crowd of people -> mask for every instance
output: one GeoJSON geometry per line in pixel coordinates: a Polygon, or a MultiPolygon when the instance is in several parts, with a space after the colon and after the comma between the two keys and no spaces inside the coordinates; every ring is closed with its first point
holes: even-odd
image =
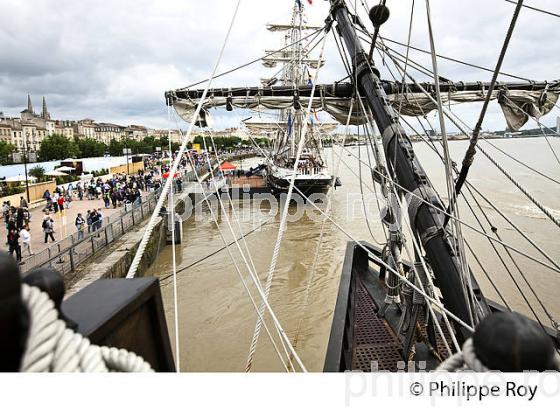
{"type": "MultiPolygon", "coordinates": [[[[161,187],[161,175],[165,169],[153,165],[132,175],[120,174],[114,174],[107,178],[94,178],[89,181],[80,181],[68,184],[57,186],[53,193],[46,189],[43,195],[45,205],[42,210],[43,218],[39,221],[44,238],[44,243],[55,242],[55,214],[62,216],[69,213],[74,201],[97,201],[102,200],[105,209],[132,206],[141,202],[142,191],[155,191],[161,187]]],[[[21,263],[24,256],[29,256],[33,255],[31,244],[31,214],[27,200],[21,195],[19,206],[12,204],[8,201],[4,201],[2,208],[7,234],[6,244],[9,252],[21,263]]],[[[102,228],[104,218],[102,207],[94,206],[85,213],[76,212],[74,222],[78,240],[85,238],[86,233],[95,232],[102,228]]]]}
{"type": "MultiPolygon", "coordinates": [[[[169,176],[170,168],[174,157],[170,158],[165,154],[157,156],[145,157],[144,162],[145,168],[132,175],[120,174],[114,174],[107,178],[96,177],[88,181],[81,181],[57,186],[53,193],[46,189],[43,195],[45,202],[41,224],[44,243],[55,242],[55,221],[54,216],[69,213],[73,202],[102,200],[105,209],[132,206],[141,202],[142,191],[151,192],[158,190],[169,176]]],[[[22,196],[18,207],[7,201],[3,202],[2,210],[7,232],[7,243],[9,252],[21,263],[24,255],[33,255],[31,244],[31,213],[26,199],[22,196]]],[[[74,222],[78,240],[85,238],[86,233],[96,232],[103,227],[104,214],[101,207],[94,206],[85,213],[76,212],[74,222]]],[[[205,166],[208,160],[207,155],[190,149],[182,159],[179,167],[180,173],[189,168],[192,164],[197,168],[205,166]]],[[[176,179],[175,187],[178,192],[182,191],[182,179],[176,179]]]]}

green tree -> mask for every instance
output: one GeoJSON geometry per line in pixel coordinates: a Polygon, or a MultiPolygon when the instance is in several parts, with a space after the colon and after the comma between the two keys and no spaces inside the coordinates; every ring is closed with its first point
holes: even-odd
{"type": "Polygon", "coordinates": [[[29,175],[34,177],[37,178],[38,181],[41,181],[43,178],[44,180],[45,173],[45,169],[44,167],[40,165],[36,165],[30,169],[28,173],[29,175]]]}
{"type": "Polygon", "coordinates": [[[11,155],[16,149],[17,148],[13,145],[4,141],[0,141],[0,163],[1,165],[5,165],[11,163],[11,155]]]}
{"type": "Polygon", "coordinates": [[[75,140],[75,144],[76,143],[80,151],[81,157],[98,157],[103,156],[106,150],[107,150],[107,146],[103,143],[96,140],[92,138],[81,138],[75,140]]]}
{"type": "Polygon", "coordinates": [[[108,149],[110,155],[113,156],[121,156],[123,155],[123,151],[124,145],[121,141],[118,141],[114,139],[113,138],[110,142],[108,149]]]}
{"type": "Polygon", "coordinates": [[[44,161],[55,160],[59,160],[71,157],[80,157],[80,151],[78,145],[74,141],[69,139],[62,135],[54,134],[45,138],[41,143],[39,154],[40,158],[44,161]]]}

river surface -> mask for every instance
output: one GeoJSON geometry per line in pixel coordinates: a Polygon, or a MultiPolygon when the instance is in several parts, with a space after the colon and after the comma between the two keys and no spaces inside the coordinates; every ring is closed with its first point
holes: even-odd
{"type": "MultiPolygon", "coordinates": [[[[270,303],[290,338],[297,339],[296,350],[309,371],[322,371],[346,244],[349,238],[332,224],[327,222],[313,281],[309,287],[308,304],[304,309],[308,281],[321,230],[321,217],[306,213],[296,221],[289,222],[280,251],[270,295],[270,303]]],[[[227,251],[222,251],[177,274],[181,371],[243,371],[255,325],[256,315],[227,251]]],[[[471,169],[469,180],[556,261],[560,260],[559,229],[479,152],[471,169]]],[[[367,227],[360,191],[358,159],[343,151],[339,174],[343,185],[333,193],[332,216],[351,236],[368,242],[383,241],[383,232],[368,170],[363,166],[363,191],[371,232],[367,227]]],[[[219,232],[207,208],[198,219],[184,223],[184,241],[177,248],[177,265],[180,269],[224,247],[219,232]]],[[[514,283],[493,251],[486,238],[464,226],[463,232],[472,249],[511,306],[530,316],[530,312],[514,283]]],[[[556,216],[560,218],[560,185],[528,170],[481,141],[481,146],[494,156],[508,171],[556,216]]],[[[556,180],[560,180],[560,167],[543,138],[492,140],[505,151],[556,180]]],[[[560,274],[518,255],[513,255],[547,309],[555,319],[560,319],[560,274]]],[[[265,281],[278,231],[280,214],[246,237],[246,241],[260,278],[265,281]]],[[[162,277],[162,290],[171,340],[175,337],[172,281],[167,277],[171,271],[171,246],[166,246],[148,273],[162,277]]],[[[415,143],[414,148],[430,178],[443,198],[447,198],[444,168],[436,155],[425,143],[415,143]]],[[[533,248],[486,203],[479,199],[483,208],[505,242],[540,259],[545,259],[533,248]]],[[[282,367],[263,328],[252,367],[254,371],[281,371],[282,367]]],[[[268,219],[269,206],[262,204],[260,211],[248,202],[236,213],[244,233],[250,231],[268,219]]],[[[486,296],[503,304],[478,265],[469,252],[469,262],[486,296]]],[[[551,325],[529,288],[509,261],[514,277],[545,324],[551,325]]],[[[450,142],[451,156],[459,165],[467,145],[467,141],[450,142]]],[[[476,221],[462,200],[460,216],[473,227],[476,221]]],[[[233,239],[225,218],[219,217],[219,226],[229,244],[233,239]]],[[[238,251],[231,247],[234,258],[249,283],[247,271],[238,251]]],[[[349,147],[350,151],[367,161],[366,147],[349,147]]],[[[560,138],[548,138],[555,150],[560,153],[560,138]]],[[[329,162],[338,157],[328,148],[324,153],[329,162]]],[[[237,221],[232,225],[239,237],[237,221]]],[[[243,165],[246,169],[252,162],[244,161],[243,165]]],[[[501,247],[502,257],[508,258],[501,247]]]]}

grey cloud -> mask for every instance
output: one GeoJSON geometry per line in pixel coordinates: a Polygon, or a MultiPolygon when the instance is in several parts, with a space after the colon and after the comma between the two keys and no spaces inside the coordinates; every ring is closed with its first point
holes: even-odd
{"type": "MultiPolygon", "coordinates": [[[[186,1],[182,0],[121,0],[106,2],[87,0],[2,0],[3,8],[11,11],[0,15],[0,110],[14,115],[24,108],[27,91],[32,94],[37,108],[42,95],[46,95],[50,110],[56,118],[76,119],[86,117],[122,123],[140,123],[158,127],[167,126],[163,92],[168,89],[178,88],[206,78],[213,67],[236,2],[229,0],[186,1]]],[[[501,0],[431,0],[437,52],[493,68],[514,7],[501,0]]],[[[558,77],[560,45],[555,39],[559,20],[524,9],[521,16],[503,70],[535,79],[554,79],[558,77]]],[[[265,31],[265,23],[286,21],[293,1],[244,0],[220,69],[228,69],[263,54],[263,50],[282,46],[282,36],[265,31]]],[[[389,2],[392,17],[382,30],[382,35],[406,42],[411,0],[389,2]]],[[[272,73],[257,63],[246,69],[215,81],[215,86],[252,85],[272,73]]],[[[440,60],[440,73],[454,80],[489,80],[491,74],[440,60]]],[[[328,65],[320,72],[320,82],[335,81],[346,75],[331,37],[326,50],[328,65]]],[[[416,1],[412,44],[424,48],[429,48],[424,1],[416,1]]],[[[328,12],[328,2],[316,0],[307,10],[310,24],[321,25],[328,12]]],[[[234,126],[244,115],[240,112],[215,114],[217,127],[234,126]]],[[[493,107],[484,123],[487,128],[504,128],[504,122],[497,107],[493,107]]],[[[479,107],[475,105],[456,109],[470,124],[475,121],[479,107]]],[[[537,6],[558,11],[558,3],[552,0],[539,0],[537,6]]],[[[432,65],[428,56],[411,51],[411,57],[426,65],[432,65]]],[[[377,57],[376,62],[385,78],[391,77],[377,57]]],[[[362,20],[369,26],[366,14],[360,9],[362,20]]]]}

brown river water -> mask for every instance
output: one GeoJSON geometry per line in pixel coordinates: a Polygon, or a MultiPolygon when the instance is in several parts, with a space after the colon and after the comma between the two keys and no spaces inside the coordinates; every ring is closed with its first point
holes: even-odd
{"type": "MultiPolygon", "coordinates": [[[[198,372],[211,371],[244,371],[246,361],[257,316],[226,250],[224,250],[177,274],[181,370],[198,372]]],[[[306,289],[321,229],[321,216],[305,213],[301,218],[288,224],[280,252],[269,299],[272,307],[291,340],[297,336],[296,350],[309,371],[322,371],[346,244],[349,238],[332,224],[326,223],[315,276],[309,288],[308,306],[304,309],[306,289]]],[[[560,230],[482,155],[478,153],[468,179],[556,261],[560,261],[560,230]]],[[[359,173],[359,161],[344,151],[339,172],[343,185],[333,192],[332,218],[356,238],[374,243],[384,238],[376,202],[371,195],[371,179],[365,166],[362,167],[364,196],[373,239],[365,221],[359,181],[349,168],[359,173]]],[[[207,209],[198,220],[189,219],[184,225],[183,243],[177,246],[177,265],[180,269],[224,247],[219,232],[207,209]]],[[[530,316],[530,311],[485,238],[467,227],[463,227],[464,235],[506,299],[514,309],[530,316]]],[[[481,146],[494,156],[520,183],[560,219],[560,185],[528,170],[481,141],[481,146]]],[[[492,140],[500,148],[556,180],[560,180],[560,166],[543,138],[492,140]]],[[[513,254],[539,297],[555,319],[560,319],[560,274],[518,255],[513,254]]],[[[256,268],[262,281],[266,278],[280,222],[280,214],[245,238],[256,268]]],[[[171,341],[175,338],[172,280],[166,277],[171,273],[171,247],[167,246],[161,252],[148,274],[162,277],[162,291],[171,341]]],[[[414,148],[430,178],[442,197],[446,199],[445,176],[441,162],[425,143],[415,143],[414,148]]],[[[545,260],[489,206],[482,202],[483,208],[505,242],[539,259],[545,260]]],[[[261,332],[252,371],[279,371],[283,369],[263,328],[261,332]]],[[[238,209],[239,222],[244,232],[249,232],[268,219],[268,207],[262,206],[260,211],[249,203],[238,209]]],[[[486,296],[496,301],[500,300],[470,253],[469,262],[486,296]]],[[[545,325],[551,324],[517,271],[513,268],[513,274],[545,325]]],[[[451,157],[460,164],[467,145],[467,141],[452,141],[450,145],[451,157]]],[[[462,200],[460,212],[465,222],[476,226],[476,221],[462,200]]],[[[228,243],[233,240],[224,217],[219,217],[219,225],[228,243]]],[[[232,252],[248,282],[248,272],[236,248],[232,247],[232,252]]],[[[347,148],[352,152],[367,161],[366,150],[364,146],[347,148]]],[[[560,139],[549,136],[550,144],[560,153],[560,139]]],[[[333,161],[333,150],[325,149],[327,162],[333,161]]],[[[238,225],[233,223],[234,229],[239,237],[238,225]]],[[[244,168],[255,162],[244,161],[244,168]]]]}

